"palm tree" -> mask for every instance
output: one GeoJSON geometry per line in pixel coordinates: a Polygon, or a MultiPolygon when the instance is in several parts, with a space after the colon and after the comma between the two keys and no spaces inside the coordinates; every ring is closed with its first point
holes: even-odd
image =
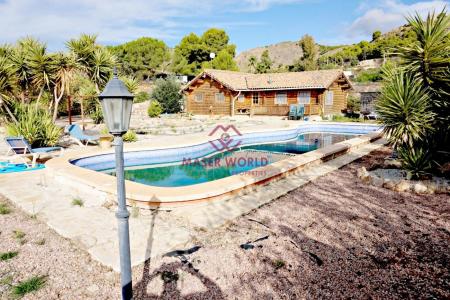
{"type": "Polygon", "coordinates": [[[39,46],[28,49],[30,50],[28,66],[29,65],[31,72],[31,80],[33,87],[39,91],[36,101],[37,106],[45,89],[49,91],[51,90],[50,85],[52,81],[52,77],[55,71],[54,57],[46,52],[46,46],[39,46]]]}
{"type": "MultiPolygon", "coordinates": [[[[54,99],[53,104],[53,121],[55,121],[57,116],[58,108],[60,102],[64,95],[70,93],[70,84],[75,74],[79,70],[79,66],[76,61],[75,57],[72,53],[66,54],[61,52],[54,55],[54,66],[53,89],[53,95],[54,99]]],[[[50,110],[52,107],[50,105],[50,110]]]]}
{"type": "Polygon", "coordinates": [[[14,69],[11,63],[7,59],[6,57],[0,57],[0,107],[4,109],[10,118],[15,122],[17,122],[15,117],[10,110],[6,101],[6,100],[11,98],[14,94],[16,88],[17,78],[16,80],[14,69]]]}
{"type": "Polygon", "coordinates": [[[12,64],[14,70],[15,76],[17,80],[20,96],[22,103],[26,102],[30,93],[32,76],[32,71],[29,62],[30,50],[29,52],[30,46],[35,45],[37,42],[31,38],[26,38],[18,41],[16,47],[14,47],[10,53],[9,58],[12,64]]]}
{"type": "Polygon", "coordinates": [[[115,62],[115,57],[104,47],[95,49],[93,58],[91,71],[90,78],[94,83],[96,87],[97,92],[100,93],[100,87],[104,87],[108,81],[112,74],[112,72],[115,62]]]}
{"type": "Polygon", "coordinates": [[[418,14],[407,18],[409,25],[418,37],[415,43],[399,49],[399,54],[408,70],[417,74],[423,82],[425,86],[435,89],[439,89],[442,84],[448,86],[450,82],[450,71],[449,67],[450,63],[450,17],[444,10],[440,14],[430,13],[425,20],[418,14]]]}
{"type": "Polygon", "coordinates": [[[252,55],[248,60],[248,66],[250,69],[252,73],[254,73],[256,69],[257,62],[257,58],[256,57],[252,55]]]}
{"type": "Polygon", "coordinates": [[[97,92],[98,94],[100,91],[100,87],[103,87],[111,76],[113,67],[115,62],[114,57],[107,49],[96,44],[96,35],[89,35],[83,34],[77,39],[73,39],[67,42],[66,44],[69,50],[74,54],[79,65],[83,73],[95,84],[97,92]]]}

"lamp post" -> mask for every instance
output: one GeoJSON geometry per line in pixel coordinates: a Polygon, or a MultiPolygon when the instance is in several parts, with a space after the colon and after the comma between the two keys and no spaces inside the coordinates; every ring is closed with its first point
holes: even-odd
{"type": "Polygon", "coordinates": [[[114,76],[107,84],[103,92],[98,96],[101,103],[105,122],[110,132],[114,137],[117,185],[118,207],[116,214],[118,225],[121,276],[122,296],[124,300],[132,299],[132,288],[131,265],[130,251],[129,228],[129,213],[126,206],[124,171],[123,139],[122,136],[128,131],[133,101],[134,96],[130,93],[123,82],[118,79],[116,68],[114,71],[114,76]]]}

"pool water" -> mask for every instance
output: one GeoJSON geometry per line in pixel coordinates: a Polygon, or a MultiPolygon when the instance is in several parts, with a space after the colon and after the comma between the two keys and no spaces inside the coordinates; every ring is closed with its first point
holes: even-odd
{"type": "MultiPolygon", "coordinates": [[[[284,142],[246,146],[199,159],[195,159],[185,158],[182,162],[166,165],[151,165],[125,168],[125,179],[152,186],[169,187],[173,187],[193,185],[215,180],[238,174],[243,174],[255,177],[260,176],[264,176],[263,171],[252,170],[275,162],[296,154],[301,154],[307,152],[355,137],[354,134],[309,133],[308,133],[300,135],[297,139],[284,142]]],[[[115,169],[101,171],[111,175],[115,175],[115,169]]]]}

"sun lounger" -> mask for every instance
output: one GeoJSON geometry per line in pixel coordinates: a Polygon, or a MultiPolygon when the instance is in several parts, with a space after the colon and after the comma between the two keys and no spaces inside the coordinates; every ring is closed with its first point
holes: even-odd
{"type": "Polygon", "coordinates": [[[67,131],[72,138],[77,141],[77,143],[81,145],[82,146],[87,146],[89,142],[90,143],[98,143],[99,137],[100,136],[93,136],[84,134],[80,126],[76,124],[72,124],[67,127],[67,131]]]}
{"type": "Polygon", "coordinates": [[[7,152],[7,156],[12,154],[18,157],[27,158],[32,157],[32,167],[36,166],[36,160],[43,154],[53,155],[53,152],[59,151],[58,156],[62,155],[64,149],[61,147],[50,147],[32,148],[28,141],[23,137],[6,137],[5,140],[9,148],[7,152]]]}

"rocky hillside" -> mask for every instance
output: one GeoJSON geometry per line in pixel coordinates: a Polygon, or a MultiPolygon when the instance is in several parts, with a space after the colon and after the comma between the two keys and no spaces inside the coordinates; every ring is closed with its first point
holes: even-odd
{"type": "MultiPolygon", "coordinates": [[[[255,56],[258,60],[265,49],[269,51],[269,55],[273,62],[273,67],[276,68],[282,65],[287,66],[291,65],[303,55],[302,50],[298,43],[293,41],[287,41],[274,44],[255,48],[244,51],[237,55],[235,60],[240,70],[244,72],[249,71],[248,61],[251,56],[255,56]]],[[[369,57],[363,59],[376,59],[382,57],[378,54],[399,45],[407,44],[414,38],[409,27],[409,26],[404,25],[383,34],[375,41],[366,42],[368,49],[365,49],[369,57]],[[371,58],[369,50],[373,52],[371,58]]],[[[358,43],[351,45],[329,46],[320,46],[320,57],[332,57],[338,55],[342,56],[345,62],[350,59],[348,56],[355,53],[361,52],[361,50],[356,47],[360,47],[358,43]]],[[[363,60],[362,58],[358,57],[359,62],[363,60]]]]}
{"type": "Polygon", "coordinates": [[[273,66],[278,67],[280,64],[285,65],[292,65],[294,61],[298,59],[303,55],[301,47],[295,42],[290,41],[286,41],[271,45],[260,47],[254,48],[240,53],[235,59],[237,63],[240,70],[241,71],[245,72],[249,70],[248,61],[251,56],[255,56],[259,59],[264,50],[269,50],[270,57],[274,62],[273,66]]]}

